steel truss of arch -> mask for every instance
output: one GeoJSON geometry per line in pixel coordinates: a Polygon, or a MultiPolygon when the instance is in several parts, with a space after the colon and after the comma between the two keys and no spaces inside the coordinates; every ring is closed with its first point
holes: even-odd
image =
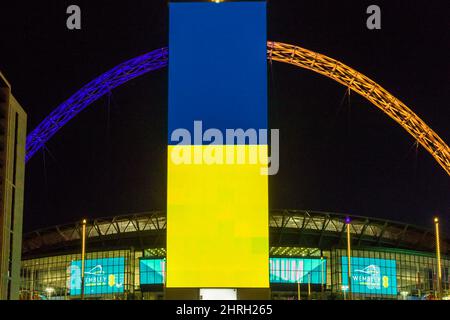
{"type": "Polygon", "coordinates": [[[321,54],[302,48],[293,45],[275,42],[268,42],[268,58],[272,60],[287,63],[313,71],[326,76],[340,83],[361,95],[380,109],[391,118],[399,124],[425,148],[435,159],[450,176],[450,148],[431,128],[410,109],[403,103],[371,79],[355,70],[336,60],[321,54]]]}
{"type": "Polygon", "coordinates": [[[141,75],[167,66],[168,48],[161,48],[127,61],[115,67],[88,83],[55,109],[27,136],[26,143],[26,161],[32,158],[35,153],[39,151],[52,136],[69,121],[88,106],[106,94],[108,94],[115,88],[141,75]]]}
{"type": "MultiPolygon", "coordinates": [[[[371,79],[346,65],[334,59],[307,49],[292,45],[278,42],[268,42],[268,59],[293,65],[313,71],[328,77],[342,84],[365,98],[380,109],[391,118],[399,124],[419,143],[428,151],[445,171],[450,175],[450,148],[428,125],[403,103],[371,79]]],[[[90,82],[58,107],[27,136],[26,147],[26,162],[42,148],[49,139],[62,127],[86,107],[118,86],[141,75],[167,66],[169,52],[167,48],[161,48],[130,60],[119,65],[90,82]]]]}

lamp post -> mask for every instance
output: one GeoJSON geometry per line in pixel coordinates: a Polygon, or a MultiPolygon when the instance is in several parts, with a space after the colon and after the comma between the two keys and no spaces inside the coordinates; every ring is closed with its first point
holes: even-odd
{"type": "Polygon", "coordinates": [[[86,233],[86,219],[83,219],[82,224],[82,244],[81,263],[81,299],[84,300],[85,283],[85,257],[86,233]]]}
{"type": "Polygon", "coordinates": [[[352,295],[351,280],[351,248],[350,229],[351,220],[348,216],[345,220],[346,225],[347,229],[347,250],[348,278],[348,296],[351,301],[353,297],[352,295]]]}
{"type": "Polygon", "coordinates": [[[321,256],[321,290],[322,300],[324,300],[324,270],[323,266],[324,260],[323,256],[321,256]]]}
{"type": "Polygon", "coordinates": [[[311,300],[311,277],[309,272],[308,275],[308,300],[311,300]]]}
{"type": "Polygon", "coordinates": [[[438,273],[437,286],[437,297],[438,299],[442,299],[442,276],[441,265],[440,244],[439,225],[439,221],[438,217],[435,217],[434,220],[435,225],[436,243],[436,249],[437,269],[438,273]]]}

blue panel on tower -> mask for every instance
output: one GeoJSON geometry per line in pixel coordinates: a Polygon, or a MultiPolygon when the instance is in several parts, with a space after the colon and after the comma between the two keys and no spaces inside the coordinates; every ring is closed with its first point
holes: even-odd
{"type": "Polygon", "coordinates": [[[225,133],[226,128],[239,129],[267,129],[267,68],[266,25],[266,2],[258,2],[190,3],[170,3],[169,68],[169,145],[174,144],[170,139],[172,131],[181,128],[188,129],[193,137],[193,121],[202,121],[205,129],[216,128],[225,133]]]}

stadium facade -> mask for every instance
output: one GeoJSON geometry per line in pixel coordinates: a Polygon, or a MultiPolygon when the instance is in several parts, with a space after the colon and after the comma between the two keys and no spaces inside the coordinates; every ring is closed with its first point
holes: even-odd
{"type": "MultiPolygon", "coordinates": [[[[299,292],[302,299],[348,299],[348,283],[345,215],[310,211],[275,210],[270,212],[270,286],[272,299],[297,299],[299,292]]],[[[166,217],[165,212],[150,212],[95,220],[87,224],[87,251],[85,263],[85,299],[165,299],[166,217]]],[[[437,294],[438,283],[435,235],[434,231],[407,224],[372,218],[352,216],[350,228],[352,248],[351,253],[351,274],[350,287],[354,299],[430,299],[437,294]]],[[[29,233],[24,236],[21,276],[20,299],[81,299],[81,222],[69,225],[57,226],[29,233]]],[[[441,241],[442,289],[444,298],[449,295],[450,253],[450,241],[444,237],[441,241]]]]}

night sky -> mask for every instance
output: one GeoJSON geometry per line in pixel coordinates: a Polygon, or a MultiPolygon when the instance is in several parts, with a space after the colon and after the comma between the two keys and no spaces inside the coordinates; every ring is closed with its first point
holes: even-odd
{"type": "MultiPolygon", "coordinates": [[[[450,180],[447,174],[422,147],[416,148],[412,137],[374,106],[354,93],[347,97],[346,88],[322,75],[273,61],[269,66],[269,116],[271,128],[279,128],[281,136],[279,174],[270,178],[270,209],[309,209],[383,218],[431,227],[433,215],[440,215],[444,229],[450,232],[450,180]]],[[[46,145],[47,150],[36,154],[26,167],[24,231],[77,221],[83,217],[92,218],[155,210],[166,210],[167,68],[144,75],[115,89],[110,97],[103,97],[81,113],[57,133],[46,145]]],[[[268,1],[268,39],[297,45],[325,54],[343,62],[375,80],[411,108],[449,144],[450,140],[450,82],[448,1],[409,1],[405,0],[373,1],[353,0],[275,1],[268,1]],[[372,31],[366,28],[366,7],[376,3],[382,8],[382,30],[372,31]]],[[[0,69],[12,85],[13,93],[28,114],[29,131],[35,128],[53,109],[92,79],[124,61],[168,44],[168,9],[166,0],[95,1],[57,0],[23,1],[0,2],[0,69]],[[82,12],[82,31],[69,31],[66,27],[66,8],[71,4],[80,5],[82,12]]]]}

